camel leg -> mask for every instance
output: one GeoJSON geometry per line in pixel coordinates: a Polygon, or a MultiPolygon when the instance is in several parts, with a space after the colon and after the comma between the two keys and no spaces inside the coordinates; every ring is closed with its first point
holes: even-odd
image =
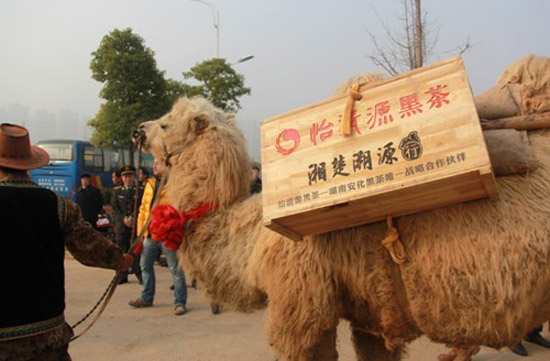
{"type": "Polygon", "coordinates": [[[375,336],[363,331],[352,328],[352,339],[357,358],[358,361],[397,361],[401,360],[402,354],[402,347],[397,347],[393,352],[386,349],[383,338],[375,336]]]}
{"type": "Polygon", "coordinates": [[[338,353],[336,349],[336,341],[337,331],[336,326],[335,328],[322,332],[319,336],[318,340],[315,345],[308,350],[307,355],[308,353],[307,359],[313,361],[331,361],[338,360],[338,353]]]}
{"type": "Polygon", "coordinates": [[[317,314],[311,316],[319,317],[316,319],[302,315],[302,320],[306,319],[313,322],[296,322],[298,317],[289,318],[281,317],[281,313],[268,309],[266,329],[270,344],[278,354],[279,361],[336,361],[339,357],[336,349],[337,319],[324,319],[317,314]]]}
{"type": "MultiPolygon", "coordinates": [[[[315,340],[313,344],[308,347],[304,347],[299,334],[291,336],[287,334],[287,337],[275,338],[270,336],[270,344],[279,354],[277,360],[284,361],[334,361],[338,360],[338,354],[336,348],[336,328],[321,332],[315,340]]],[[[280,330],[276,333],[278,334],[285,331],[280,330]]]]}

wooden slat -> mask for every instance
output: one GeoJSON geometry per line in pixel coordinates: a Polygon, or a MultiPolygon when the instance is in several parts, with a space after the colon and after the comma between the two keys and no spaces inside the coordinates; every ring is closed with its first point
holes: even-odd
{"type": "Polygon", "coordinates": [[[397,217],[455,204],[456,197],[460,197],[464,201],[475,200],[486,196],[478,171],[434,182],[420,184],[409,189],[405,189],[390,193],[381,194],[365,199],[349,203],[342,207],[326,208],[314,210],[300,214],[300,217],[293,216],[280,218],[277,222],[287,229],[292,229],[302,236],[326,232],[334,229],[350,227],[382,221],[389,215],[397,217]],[[437,189],[437,194],[434,194],[434,189],[437,189]],[[342,223],[346,227],[339,227],[342,223]]]}
{"type": "Polygon", "coordinates": [[[303,239],[303,235],[294,231],[293,231],[286,227],[281,225],[279,222],[275,221],[270,221],[269,223],[265,224],[266,227],[283,235],[286,237],[291,239],[295,241],[302,241],[303,239]]]}
{"type": "Polygon", "coordinates": [[[494,174],[492,170],[493,169],[480,169],[480,176],[487,195],[490,199],[496,200],[499,198],[498,193],[498,191],[496,187],[496,183],[494,174]]]}

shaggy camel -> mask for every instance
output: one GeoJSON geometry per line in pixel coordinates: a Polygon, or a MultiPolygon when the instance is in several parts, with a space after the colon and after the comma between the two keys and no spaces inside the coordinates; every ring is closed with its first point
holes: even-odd
{"type": "MultiPolygon", "coordinates": [[[[167,185],[173,207],[183,212],[213,201],[219,207],[188,228],[180,253],[184,268],[194,274],[203,285],[203,291],[213,299],[246,311],[267,305],[266,331],[271,345],[285,360],[337,360],[336,331],[340,318],[351,322],[353,344],[359,360],[401,360],[406,343],[424,334],[432,340],[462,350],[482,345],[498,348],[516,343],[531,328],[550,318],[550,152],[550,132],[538,131],[529,133],[533,149],[542,166],[530,176],[507,176],[498,179],[499,201],[479,200],[401,218],[397,226],[407,254],[407,261],[398,267],[380,242],[385,236],[386,224],[379,223],[308,237],[302,242],[294,242],[262,226],[262,195],[248,196],[250,167],[243,137],[230,115],[224,113],[202,98],[181,98],[169,113],[158,120],[143,123],[139,130],[145,135],[144,148],[159,158],[169,153],[172,170],[167,185]]],[[[468,359],[467,355],[456,358],[468,359]]]]}

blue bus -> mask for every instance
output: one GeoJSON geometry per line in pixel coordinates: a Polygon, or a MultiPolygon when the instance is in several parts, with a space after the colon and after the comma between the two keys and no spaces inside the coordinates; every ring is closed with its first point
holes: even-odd
{"type": "MultiPolygon", "coordinates": [[[[80,176],[84,173],[91,174],[91,184],[99,188],[114,186],[111,177],[112,172],[129,163],[129,150],[110,150],[93,146],[90,142],[74,140],[44,140],[35,144],[47,151],[50,157],[50,162],[41,168],[30,171],[32,181],[41,186],[50,189],[63,196],[71,198],[80,185],[80,176]]],[[[153,160],[150,155],[143,155],[142,165],[151,170],[153,160]]]]}

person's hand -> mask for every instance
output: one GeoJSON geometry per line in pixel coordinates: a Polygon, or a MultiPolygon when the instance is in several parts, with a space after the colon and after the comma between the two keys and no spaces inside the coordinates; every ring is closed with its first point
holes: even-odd
{"type": "Polygon", "coordinates": [[[133,265],[134,259],[133,255],[125,254],[123,256],[123,261],[120,265],[118,271],[126,271],[129,267],[133,265]]]}
{"type": "Polygon", "coordinates": [[[124,220],[124,224],[127,226],[125,227],[132,228],[133,224],[133,218],[125,218],[124,220]]]}

